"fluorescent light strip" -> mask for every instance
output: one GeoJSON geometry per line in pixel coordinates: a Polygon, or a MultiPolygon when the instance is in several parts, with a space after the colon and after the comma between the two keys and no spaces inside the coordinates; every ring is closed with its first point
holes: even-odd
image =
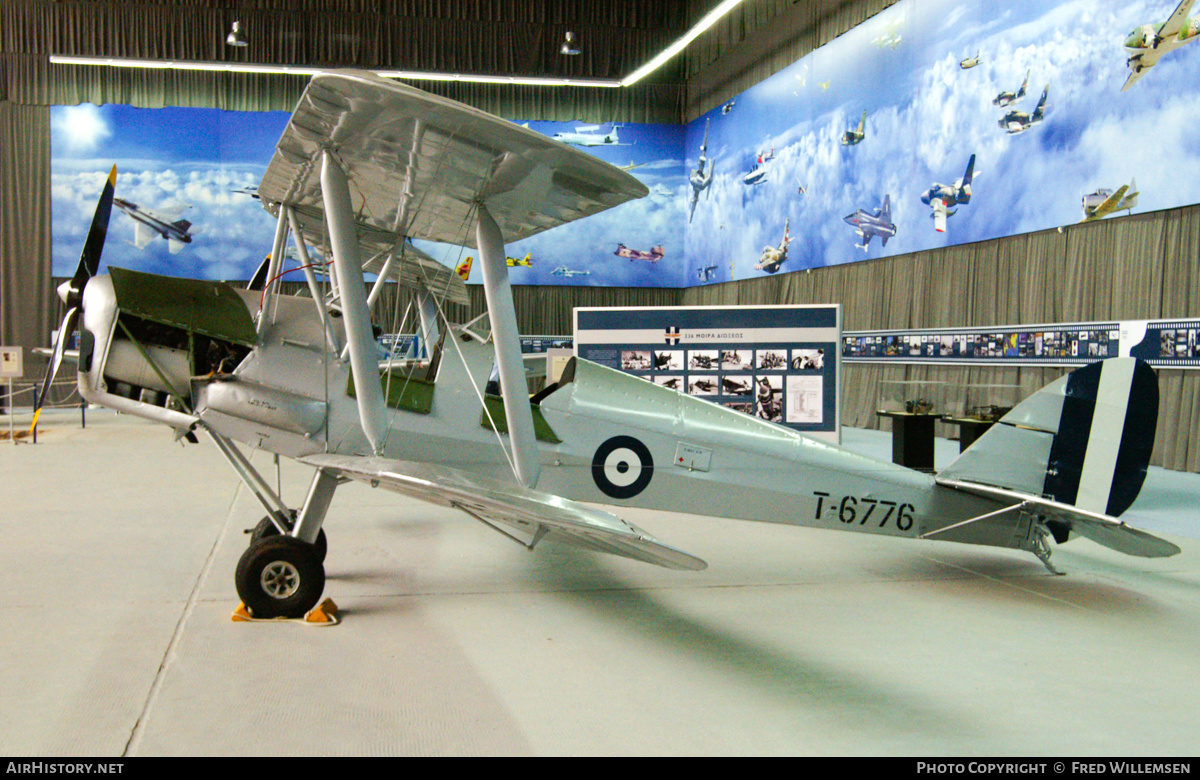
{"type": "Polygon", "coordinates": [[[682,37],[633,73],[621,80],[621,86],[630,86],[660,67],[666,62],[680,52],[697,37],[705,31],[731,10],[742,2],[742,0],[726,0],[707,15],[682,37]]]}
{"type": "MultiPolygon", "coordinates": [[[[51,55],[51,63],[153,69],[158,69],[310,76],[334,69],[303,66],[270,65],[246,63],[220,63],[189,61],[152,60],[51,55]]],[[[616,80],[576,79],[568,78],[500,76],[388,70],[375,72],[382,77],[412,80],[429,80],[543,86],[620,87],[621,83],[616,80]]]]}
{"type": "MultiPolygon", "coordinates": [[[[661,66],[741,2],[743,0],[725,0],[683,36],[658,55],[623,79],[577,79],[573,78],[505,76],[388,70],[374,71],[381,77],[408,80],[425,80],[536,86],[615,87],[630,86],[661,66]]],[[[160,60],[50,55],[50,63],[134,68],[313,76],[333,69],[303,66],[160,60]]]]}

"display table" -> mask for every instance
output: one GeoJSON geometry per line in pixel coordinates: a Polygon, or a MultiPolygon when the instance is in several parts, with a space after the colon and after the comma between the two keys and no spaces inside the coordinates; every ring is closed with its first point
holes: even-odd
{"type": "Polygon", "coordinates": [[[942,418],[945,423],[959,426],[959,453],[963,452],[990,428],[995,424],[995,420],[981,420],[977,418],[956,417],[948,415],[942,418]]]}
{"type": "Polygon", "coordinates": [[[923,414],[895,411],[877,410],[877,416],[892,418],[892,458],[894,463],[928,473],[934,473],[934,423],[942,417],[937,414],[923,414]]]}

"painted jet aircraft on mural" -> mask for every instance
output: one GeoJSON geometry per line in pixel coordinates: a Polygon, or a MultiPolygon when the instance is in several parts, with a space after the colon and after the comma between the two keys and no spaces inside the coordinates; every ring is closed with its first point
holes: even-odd
{"type": "Polygon", "coordinates": [[[709,195],[713,179],[713,169],[715,162],[710,160],[706,157],[710,119],[706,118],[705,125],[705,130],[696,169],[690,172],[689,179],[691,190],[689,218],[689,224],[693,217],[701,192],[704,192],[707,200],[709,195]]]}
{"type": "Polygon", "coordinates": [[[193,240],[190,234],[191,222],[178,218],[189,207],[185,205],[162,207],[156,212],[128,201],[115,197],[112,203],[135,222],[135,238],[132,243],[139,249],[143,249],[158,237],[168,241],[168,249],[171,254],[176,254],[193,240]]]}
{"type": "Polygon", "coordinates": [[[618,134],[619,125],[615,125],[606,133],[597,133],[602,125],[580,126],[575,128],[575,132],[561,132],[553,134],[554,139],[563,143],[585,147],[602,146],[630,145],[619,143],[618,134]]]}
{"type": "Polygon", "coordinates": [[[1130,73],[1121,90],[1127,90],[1135,83],[1164,56],[1200,36],[1200,18],[1188,18],[1194,0],[1182,0],[1165,22],[1157,25],[1144,24],[1131,31],[1124,44],[1129,55],[1127,61],[1130,73]]]}
{"type": "MultiPolygon", "coordinates": [[[[644,184],[598,159],[470,107],[362,71],[315,75],[300,100],[260,186],[262,205],[277,221],[271,266],[261,289],[241,290],[222,282],[170,278],[114,268],[97,274],[117,176],[115,167],[103,190],[74,276],[58,290],[68,310],[59,333],[82,329],[77,385],[85,401],[165,424],[183,441],[206,435],[265,511],[235,569],[235,588],[252,618],[301,617],[319,603],[325,586],[326,518],[336,489],[352,480],[458,510],[530,549],[547,540],[682,570],[703,570],[705,561],[668,545],[595,503],[835,529],[912,539],[936,539],[1031,551],[1049,567],[1050,545],[1079,535],[1127,554],[1154,558],[1176,554],[1180,548],[1118,520],[1139,492],[1153,445],[1158,400],[1155,373],[1133,358],[1103,361],[1061,378],[1013,409],[937,477],[873,459],[579,358],[569,360],[559,380],[529,397],[504,245],[647,195],[644,184]],[[411,289],[426,360],[379,359],[370,306],[390,278],[411,289]],[[469,301],[460,277],[414,248],[408,238],[479,248],[488,327],[447,321],[443,303],[469,301]],[[242,450],[244,446],[293,459],[314,472],[302,505],[289,508],[242,450]],[[331,284],[321,285],[306,267],[306,295],[286,295],[276,284],[289,237],[302,257],[327,237],[333,268],[331,284]],[[456,162],[454,166],[418,166],[420,158],[392,153],[423,143],[456,162]],[[172,399],[163,406],[139,401],[143,388],[172,399]],[[402,183],[419,188],[413,210],[402,183]],[[500,395],[488,394],[493,365],[500,395]],[[368,292],[364,272],[379,275],[368,292]]],[[[46,383],[61,364],[66,338],[59,338],[46,383]]]]}
{"type": "Polygon", "coordinates": [[[868,250],[871,238],[876,236],[880,237],[883,247],[887,245],[888,239],[896,235],[896,226],[891,219],[890,194],[886,194],[880,207],[872,211],[859,209],[844,218],[845,222],[855,227],[855,233],[860,240],[855,245],[864,251],[868,250]]]}
{"type": "Polygon", "coordinates": [[[851,146],[856,145],[865,139],[865,120],[868,112],[864,110],[857,127],[848,130],[841,136],[841,145],[846,146],[851,146]]]}
{"type": "Polygon", "coordinates": [[[1040,99],[1033,113],[1027,113],[1015,110],[1009,112],[997,123],[1010,134],[1017,134],[1027,130],[1043,121],[1048,94],[1049,84],[1044,89],[1040,99]]]}
{"type": "Polygon", "coordinates": [[[751,169],[743,178],[743,183],[747,185],[755,185],[763,183],[767,180],[772,161],[775,159],[775,149],[773,145],[768,153],[759,152],[755,163],[751,169]]]}
{"type": "Polygon", "coordinates": [[[951,185],[935,183],[921,197],[921,201],[933,209],[933,216],[936,232],[945,232],[947,219],[955,214],[958,210],[950,211],[950,207],[969,204],[972,196],[972,180],[976,173],[974,169],[976,156],[972,153],[963,177],[957,180],[951,185]]]}
{"type": "Polygon", "coordinates": [[[653,246],[649,251],[631,249],[619,243],[615,255],[629,259],[631,262],[640,260],[652,263],[657,263],[665,254],[665,247],[660,245],[653,246]]]}
{"type": "Polygon", "coordinates": [[[779,271],[782,265],[786,261],[788,253],[788,246],[791,242],[789,227],[790,220],[785,218],[785,223],[782,240],[777,247],[765,246],[761,252],[759,260],[754,266],[755,270],[760,270],[773,274],[779,271]]]}
{"type": "Polygon", "coordinates": [[[1137,189],[1136,179],[1132,179],[1130,184],[1121,186],[1115,191],[1106,188],[1102,188],[1083,196],[1082,206],[1084,217],[1082,221],[1086,222],[1099,220],[1116,211],[1130,211],[1137,205],[1139,193],[1137,189]]]}
{"type": "Polygon", "coordinates": [[[1029,80],[1031,73],[1031,69],[1028,69],[1025,78],[1018,91],[1015,93],[1007,91],[1003,91],[992,101],[994,105],[1001,108],[1005,108],[1023,99],[1027,94],[1027,89],[1029,80]]]}

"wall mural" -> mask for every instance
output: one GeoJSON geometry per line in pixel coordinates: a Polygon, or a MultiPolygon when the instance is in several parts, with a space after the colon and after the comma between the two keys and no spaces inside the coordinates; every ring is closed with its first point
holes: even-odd
{"type": "MultiPolygon", "coordinates": [[[[1185,45],[1200,35],[1200,19],[1187,19],[1193,0],[1020,0],[999,4],[976,0],[904,0],[686,126],[531,122],[529,127],[624,167],[651,189],[649,197],[508,246],[514,284],[680,287],[764,276],[1024,233],[1127,212],[1157,210],[1200,202],[1200,93],[1200,47],[1185,45]]],[[[269,249],[275,225],[252,196],[288,114],[84,105],[52,108],[53,274],[72,273],[103,178],[114,161],[118,166],[117,208],[104,261],[157,273],[221,279],[248,279],[269,249]]],[[[424,243],[420,246],[449,265],[460,265],[474,250],[424,243]]]]}
{"type": "Polygon", "coordinates": [[[686,236],[689,284],[718,282],[856,261],[1047,229],[1113,213],[1155,210],[1200,202],[1200,146],[1193,128],[1200,126],[1200,96],[1190,86],[1200,82],[1200,46],[1160,54],[1200,35],[1200,19],[1185,20],[1193,2],[1169,0],[1016,0],[1002,4],[977,0],[908,0],[895,5],[687,126],[687,158],[694,209],[686,236]],[[1141,53],[1145,68],[1129,87],[1131,47],[1146,43],[1171,16],[1177,33],[1156,51],[1141,53]]]}
{"type": "MultiPolygon", "coordinates": [[[[51,108],[53,275],[72,275],[103,181],[114,162],[118,167],[115,206],[103,262],[153,273],[211,279],[243,280],[250,278],[271,247],[275,222],[257,200],[256,188],[289,117],[289,112],[241,112],[188,108],[141,109],[120,105],[86,105],[51,108]]],[[[649,188],[650,196],[507,246],[513,284],[684,287],[684,195],[686,176],[681,157],[686,127],[677,125],[638,125],[531,122],[527,126],[629,170],[649,188]]],[[[477,252],[467,248],[417,241],[418,247],[455,268],[477,252]]],[[[467,281],[477,283],[481,272],[475,267],[467,281]]]]}

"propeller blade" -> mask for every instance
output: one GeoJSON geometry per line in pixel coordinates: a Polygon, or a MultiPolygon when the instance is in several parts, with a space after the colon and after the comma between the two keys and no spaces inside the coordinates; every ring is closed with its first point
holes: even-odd
{"type": "Polygon", "coordinates": [[[30,430],[31,434],[36,426],[41,410],[45,403],[49,390],[52,385],[62,361],[66,343],[74,329],[79,310],[73,306],[67,312],[58,332],[52,358],[40,391],[36,400],[33,419],[30,430]]]}
{"type": "MultiPolygon", "coordinates": [[[[112,207],[117,170],[115,164],[111,170],[103,189],[91,224],[71,286],[76,293],[81,295],[83,287],[89,279],[97,273],[105,240],[112,207]]],[[[77,307],[79,302],[70,302],[77,307]]]]}

